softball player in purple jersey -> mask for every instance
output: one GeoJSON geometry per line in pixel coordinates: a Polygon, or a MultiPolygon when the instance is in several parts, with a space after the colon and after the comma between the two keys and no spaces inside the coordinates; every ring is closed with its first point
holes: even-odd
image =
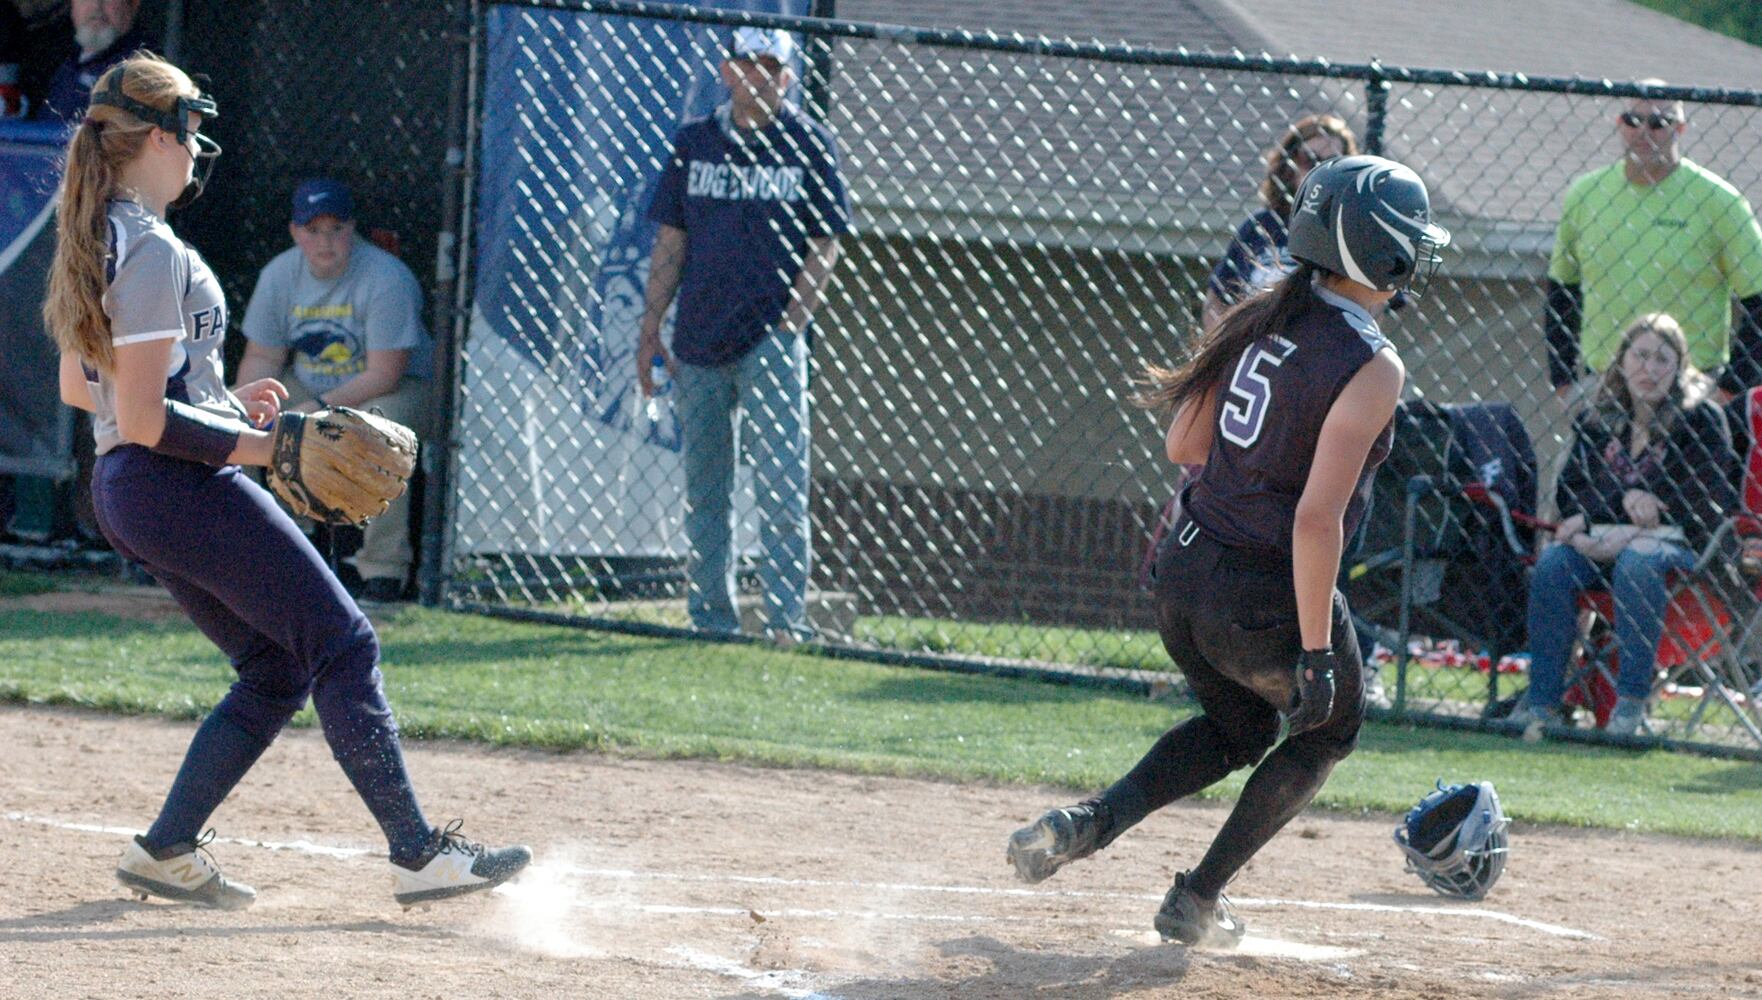
{"type": "Polygon", "coordinates": [[[272,428],[287,390],[271,378],[227,390],[220,355],[227,319],[221,288],[201,257],[163,222],[169,204],[198,192],[220,148],[198,130],[217,110],[180,69],[142,53],[107,71],[94,87],[91,106],[69,141],[45,320],[61,351],[60,384],[63,401],[94,413],[97,459],[92,485],[97,521],[116,551],[150,571],[231,661],[239,679],[199,727],[157,820],[129,846],[115,874],[136,893],[232,909],[249,906],[255,891],[221,875],[198,836],[213,812],[310,696],[333,754],[388,838],[396,900],[409,904],[485,889],[508,879],[531,861],[527,847],[490,849],[427,822],[410,785],[394,720],[382,690],[377,639],[372,627],[295,524],[240,467],[268,464],[272,428]]]}
{"type": "Polygon", "coordinates": [[[1234,946],[1245,933],[1221,893],[1238,870],[1312,799],[1336,763],[1353,751],[1364,712],[1362,663],[1344,599],[1335,589],[1343,543],[1362,515],[1371,474],[1388,454],[1405,368],[1375,323],[1375,314],[1420,271],[1433,268],[1449,233],[1430,222],[1429,198],[1418,176],[1400,164],[1374,156],[1348,156],[1316,165],[1299,189],[1289,231],[1289,249],[1299,266],[1281,282],[1226,311],[1187,366],[1175,371],[1153,369],[1141,402],[1173,413],[1166,448],[1171,462],[1205,464],[1183,493],[1183,514],[1157,553],[1156,588],[1160,635],[1202,710],[1165,733],[1131,771],[1097,797],[1048,813],[1010,838],[1006,855],[1022,879],[1035,883],[1103,847],[1158,808],[1210,786],[1237,768],[1255,768],[1230,815],[1198,866],[1177,876],[1153,922],[1163,938],[1191,945],[1234,946]]]}

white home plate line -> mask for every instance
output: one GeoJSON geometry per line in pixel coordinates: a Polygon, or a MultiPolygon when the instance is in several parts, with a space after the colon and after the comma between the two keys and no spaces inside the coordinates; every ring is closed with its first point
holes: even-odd
{"type": "Polygon", "coordinates": [[[747,987],[769,991],[797,1000],[838,1000],[837,997],[798,985],[808,980],[808,974],[797,970],[757,971],[744,966],[737,962],[681,945],[668,948],[668,953],[681,959],[687,967],[741,980],[747,987]]]}
{"type": "MultiPolygon", "coordinates": [[[[628,880],[632,879],[810,887],[880,891],[950,893],[1042,897],[1161,901],[1164,895],[1085,891],[1032,890],[970,886],[938,886],[903,883],[822,880],[738,875],[673,873],[560,865],[555,868],[562,873],[590,877],[628,880]]],[[[1597,935],[1567,927],[1541,922],[1490,909],[1252,898],[1231,896],[1232,905],[1257,909],[1299,908],[1489,919],[1559,937],[1583,940],[1601,940],[1597,935]]]]}
{"type": "MultiPolygon", "coordinates": [[[[695,874],[557,865],[552,869],[563,874],[590,878],[805,887],[891,892],[956,893],[982,895],[1161,901],[1161,894],[1084,891],[1056,891],[974,886],[942,886],[922,884],[787,878],[733,874],[695,874]]],[[[1579,940],[1602,940],[1597,935],[1573,928],[1537,921],[1492,909],[1232,897],[1233,905],[1253,909],[1308,909],[1480,919],[1520,927],[1551,936],[1579,940]]],[[[370,850],[314,844],[308,841],[276,842],[236,838],[215,838],[218,843],[344,859],[384,856],[370,850]]],[[[6,820],[80,832],[132,837],[138,830],[97,824],[70,822],[18,812],[7,812],[6,820]]]]}
{"type": "MultiPolygon", "coordinates": [[[[700,915],[747,918],[756,913],[768,920],[785,918],[800,919],[897,921],[902,922],[999,924],[1006,923],[1045,923],[1050,918],[1015,915],[963,914],[918,914],[871,910],[858,911],[812,908],[738,906],[734,907],[702,906],[681,904],[640,903],[624,900],[605,900],[601,899],[570,903],[570,908],[588,911],[615,912],[638,912],[662,915],[700,915]]],[[[1066,918],[1061,916],[1056,921],[1062,925],[1101,925],[1103,921],[1066,918]]]]}
{"type": "MultiPolygon", "coordinates": [[[[1364,954],[1363,950],[1324,945],[1318,945],[1261,936],[1253,933],[1247,933],[1235,948],[1215,953],[1251,957],[1283,958],[1309,962],[1336,962],[1364,954]]],[[[1145,946],[1160,946],[1163,940],[1155,930],[1114,929],[1112,935],[1145,946]]]]}
{"type": "Polygon", "coordinates": [[[1470,917],[1491,920],[1540,932],[1551,936],[1590,941],[1603,940],[1598,935],[1568,927],[1536,921],[1499,911],[1482,908],[1461,908],[1438,906],[1402,906],[1382,904],[1341,902],[1337,903],[1299,900],[1242,898],[1230,897],[1231,904],[1246,908],[1285,908],[1316,909],[1454,917],[1470,917]]]}

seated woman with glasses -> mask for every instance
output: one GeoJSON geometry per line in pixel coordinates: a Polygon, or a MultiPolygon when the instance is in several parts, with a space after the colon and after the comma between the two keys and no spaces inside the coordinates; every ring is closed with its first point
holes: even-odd
{"type": "Polygon", "coordinates": [[[1278,143],[1265,152],[1266,173],[1258,192],[1264,206],[1239,225],[1225,255],[1212,270],[1202,314],[1203,329],[1211,329],[1230,306],[1265,287],[1270,287],[1297,266],[1287,251],[1288,228],[1292,197],[1311,169],[1321,161],[1359,153],[1356,137],[1343,119],[1330,113],[1305,116],[1288,127],[1278,143]]]}
{"type": "Polygon", "coordinates": [[[1606,730],[1629,736],[1643,731],[1667,603],[1670,573],[1689,568],[1727,512],[1739,509],[1734,479],[1737,464],[1723,410],[1708,397],[1712,384],[1689,364],[1683,331],[1671,316],[1653,312],[1629,325],[1592,401],[1574,421],[1574,439],[1556,491],[1562,522],[1539,558],[1531,581],[1528,620],[1531,655],[1530,686],[1510,718],[1526,727],[1561,721],[1567,660],[1578,628],[1578,597],[1588,589],[1612,590],[1615,643],[1619,658],[1618,701],[1606,730]]]}

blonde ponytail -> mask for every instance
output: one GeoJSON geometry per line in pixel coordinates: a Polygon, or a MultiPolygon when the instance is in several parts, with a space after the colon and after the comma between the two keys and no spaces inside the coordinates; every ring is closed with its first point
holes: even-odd
{"type": "MultiPolygon", "coordinates": [[[[45,326],[61,352],[75,354],[86,364],[108,374],[115,366],[109,320],[102,305],[108,282],[108,202],[118,194],[122,171],[141,151],[154,127],[117,107],[93,105],[69,140],[58,200],[55,248],[43,310],[45,326]]],[[[110,89],[118,73],[122,75],[126,95],[155,108],[175,107],[178,97],[200,93],[185,73],[158,57],[143,51],[108,70],[93,86],[94,92],[110,89]]]]}

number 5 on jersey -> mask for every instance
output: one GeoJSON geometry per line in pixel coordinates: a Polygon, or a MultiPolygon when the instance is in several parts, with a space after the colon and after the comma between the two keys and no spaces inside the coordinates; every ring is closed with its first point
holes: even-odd
{"type": "Polygon", "coordinates": [[[1297,349],[1294,343],[1281,337],[1269,336],[1257,341],[1244,352],[1237,365],[1228,389],[1228,397],[1220,411],[1219,429],[1226,440],[1244,448],[1253,445],[1260,435],[1272,402],[1272,388],[1269,377],[1271,369],[1276,368],[1297,349]]]}

